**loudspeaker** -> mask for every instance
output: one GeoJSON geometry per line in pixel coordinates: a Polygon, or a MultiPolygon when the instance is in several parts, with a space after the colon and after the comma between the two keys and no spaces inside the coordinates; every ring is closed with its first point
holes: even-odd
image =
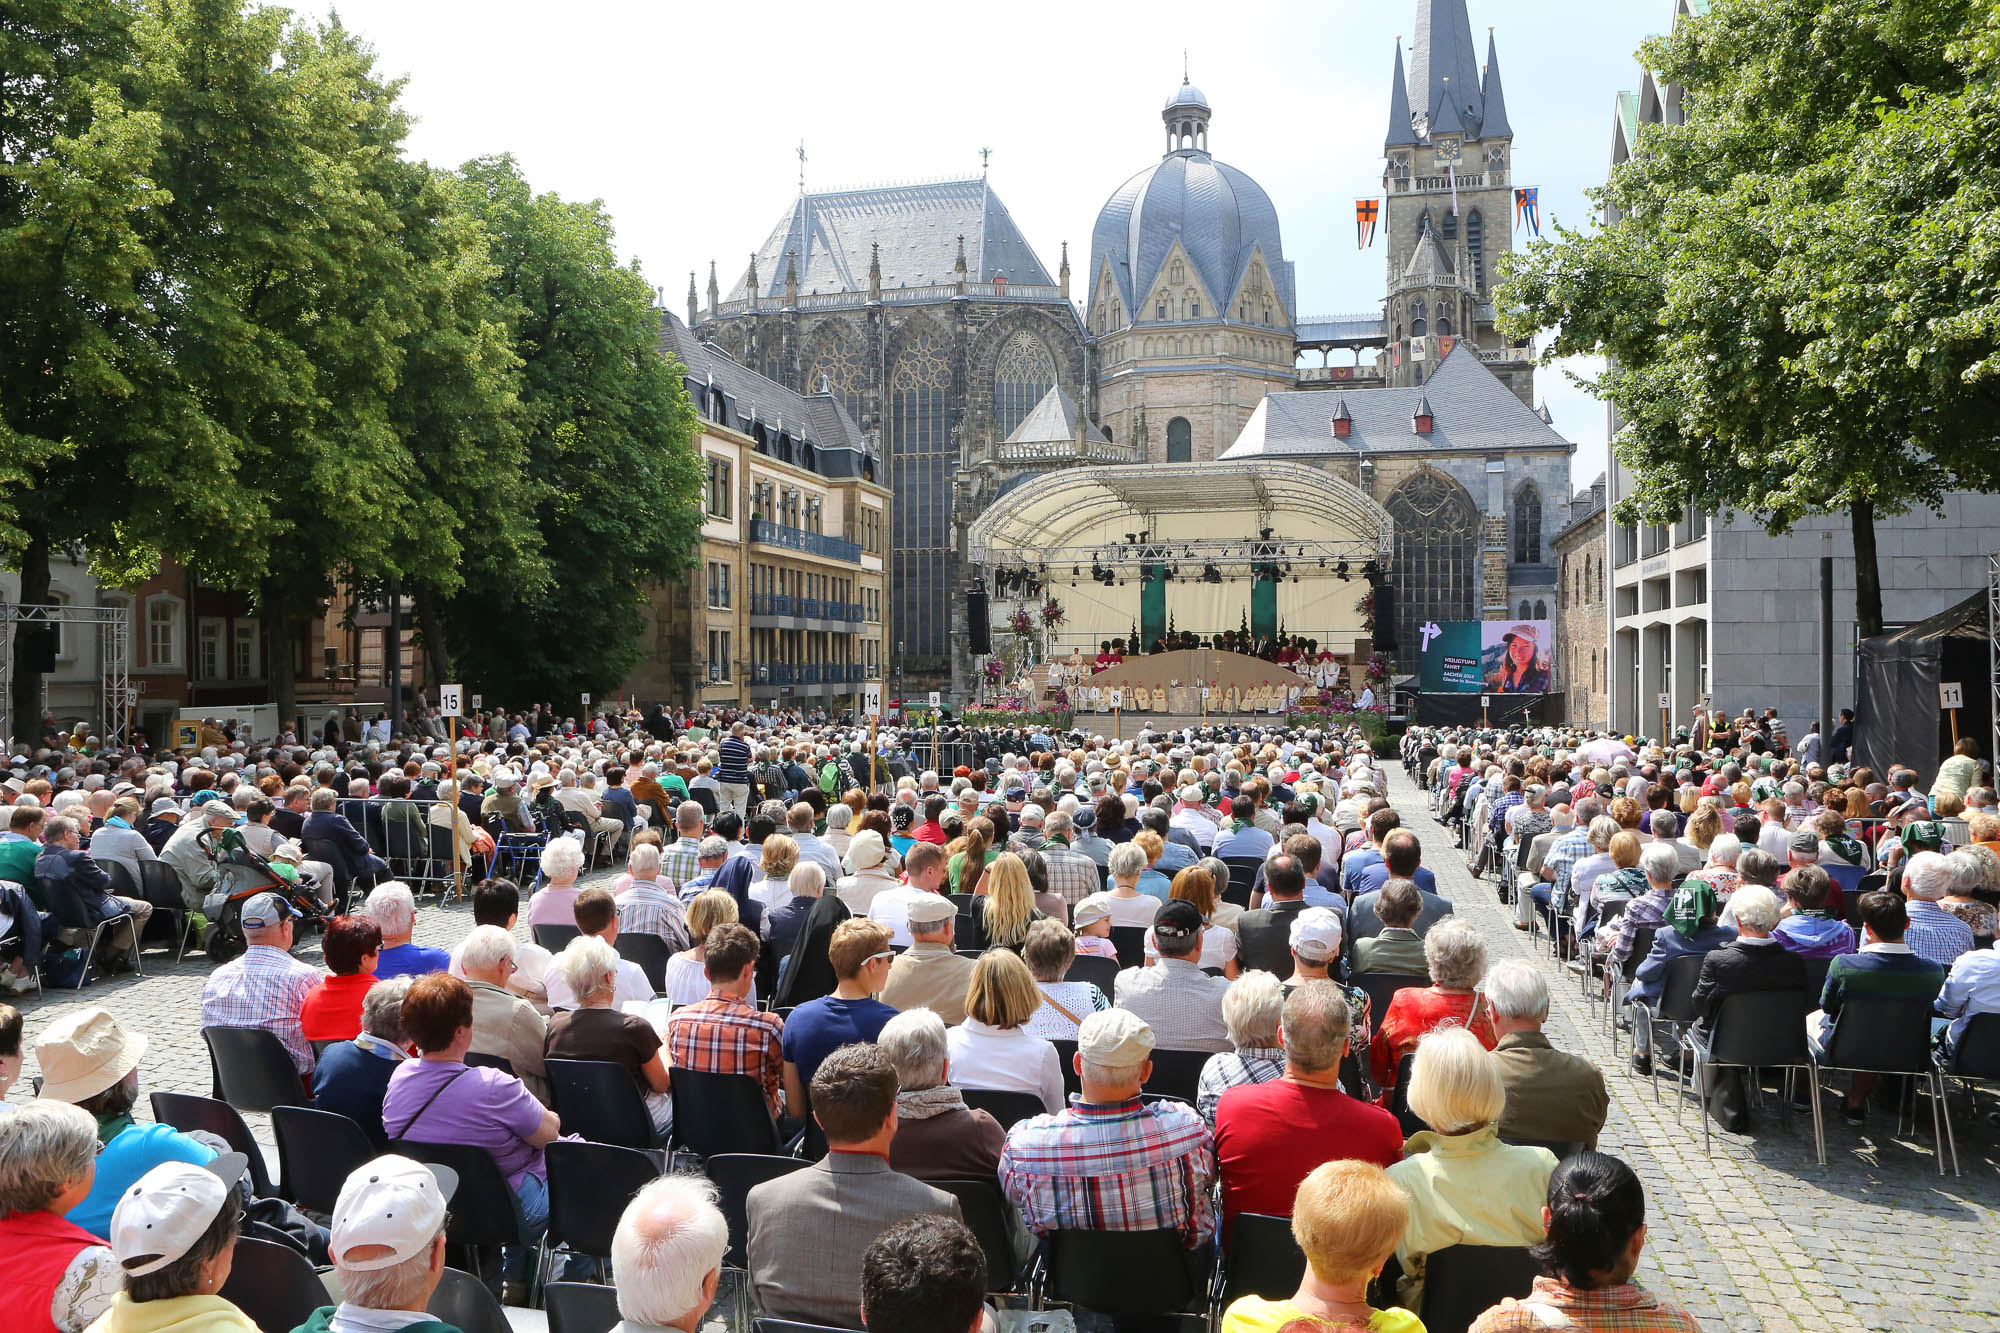
{"type": "Polygon", "coordinates": [[[1374,650],[1391,654],[1399,650],[1397,614],[1394,586],[1386,582],[1376,584],[1374,591],[1375,607],[1375,626],[1372,634],[1374,650]]]}
{"type": "Polygon", "coordinates": [[[970,650],[975,655],[988,654],[992,652],[987,592],[982,588],[976,588],[967,594],[966,609],[970,650]]]}
{"type": "Polygon", "coordinates": [[[56,669],[58,633],[54,626],[38,624],[19,625],[15,634],[15,649],[18,661],[29,671],[40,674],[52,674],[56,669]]]}

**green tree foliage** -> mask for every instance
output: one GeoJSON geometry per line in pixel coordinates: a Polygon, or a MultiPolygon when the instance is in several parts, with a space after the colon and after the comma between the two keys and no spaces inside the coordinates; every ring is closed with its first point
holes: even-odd
{"type": "Polygon", "coordinates": [[[460,172],[460,202],[486,226],[496,270],[489,288],[510,307],[513,348],[521,363],[520,395],[528,463],[513,485],[539,531],[550,577],[541,582],[502,559],[467,568],[464,587],[446,606],[447,636],[467,675],[502,698],[563,700],[613,687],[640,657],[648,586],[692,568],[699,543],[701,473],[692,445],[697,423],[677,365],[662,357],[651,289],[636,270],[617,265],[609,220],[598,203],[579,204],[532,192],[511,159],[497,158],[470,162],[460,172]]]}
{"type": "Polygon", "coordinates": [[[1951,489],[1992,489],[2000,478],[2000,451],[1995,450],[1996,292],[2000,290],[2000,159],[1994,155],[2000,7],[1994,0],[1722,0],[1642,48],[1640,60],[1685,93],[1687,124],[1642,127],[1636,153],[1594,195],[1615,220],[1589,234],[1561,229],[1505,263],[1502,325],[1513,337],[1553,330],[1548,355],[1607,354],[1611,363],[1593,386],[1626,421],[1613,447],[1636,481],[1619,520],[1671,522],[1686,507],[1747,514],[1778,534],[1810,515],[1845,512],[1853,530],[1861,632],[1880,632],[1881,605],[1874,518],[1939,504],[1951,489]]]}

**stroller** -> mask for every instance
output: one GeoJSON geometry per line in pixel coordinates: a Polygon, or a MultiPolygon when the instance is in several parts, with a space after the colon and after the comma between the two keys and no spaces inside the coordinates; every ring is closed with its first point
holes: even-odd
{"type": "Polygon", "coordinates": [[[204,939],[205,951],[215,964],[227,962],[246,952],[247,944],[240,920],[243,903],[260,892],[276,893],[288,901],[304,927],[317,924],[322,930],[329,915],[310,890],[275,873],[268,860],[250,849],[236,830],[225,829],[218,840],[205,830],[198,842],[218,867],[217,887],[203,900],[203,912],[209,923],[204,939]]]}

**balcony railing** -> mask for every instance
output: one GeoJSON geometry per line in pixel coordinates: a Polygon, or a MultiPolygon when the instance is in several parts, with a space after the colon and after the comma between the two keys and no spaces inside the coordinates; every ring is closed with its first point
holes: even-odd
{"type": "Polygon", "coordinates": [[[832,599],[805,598],[776,594],[753,594],[750,600],[750,614],[858,623],[864,619],[863,605],[832,599]]]}
{"type": "Polygon", "coordinates": [[[857,543],[777,523],[767,519],[752,519],[749,537],[752,542],[778,546],[828,558],[856,564],[860,564],[861,546],[857,543]]]}
{"type": "Polygon", "coordinates": [[[860,684],[866,679],[861,666],[857,664],[827,663],[794,664],[790,663],[759,663],[754,668],[756,684],[784,686],[860,684]]]}

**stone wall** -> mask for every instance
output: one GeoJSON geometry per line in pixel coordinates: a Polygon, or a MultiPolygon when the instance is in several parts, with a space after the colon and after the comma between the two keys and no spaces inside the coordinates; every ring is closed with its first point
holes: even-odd
{"type": "Polygon", "coordinates": [[[1553,632],[1557,691],[1564,703],[1564,721],[1573,726],[1608,726],[1608,704],[1605,686],[1609,673],[1604,569],[1605,545],[1604,515],[1602,510],[1558,534],[1552,544],[1557,572],[1557,590],[1553,632]]]}

